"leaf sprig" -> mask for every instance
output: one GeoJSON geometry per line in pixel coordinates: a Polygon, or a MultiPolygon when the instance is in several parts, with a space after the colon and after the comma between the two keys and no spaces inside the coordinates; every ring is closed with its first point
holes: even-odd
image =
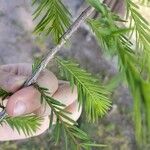
{"type": "Polygon", "coordinates": [[[80,69],[79,65],[70,61],[66,61],[58,57],[57,56],[56,60],[58,64],[60,71],[63,77],[64,77],[69,81],[72,88],[74,88],[75,84],[77,86],[78,94],[78,100],[80,104],[80,106],[84,106],[86,111],[87,117],[88,120],[93,122],[97,121],[99,117],[101,117],[107,113],[111,106],[111,102],[110,102],[108,97],[109,93],[103,86],[101,86],[97,79],[93,77],[90,73],[86,72],[84,69],[80,69]]]}
{"type": "MultiPolygon", "coordinates": [[[[136,139],[137,140],[139,144],[141,144],[148,141],[150,137],[149,133],[144,131],[149,131],[150,129],[150,117],[149,119],[150,114],[149,107],[150,105],[149,94],[146,93],[150,90],[150,85],[149,80],[148,80],[141,74],[141,70],[147,70],[148,60],[149,53],[145,58],[145,54],[143,57],[142,55],[144,50],[147,54],[145,47],[148,47],[148,44],[149,38],[146,32],[147,30],[149,33],[149,26],[146,22],[144,18],[137,12],[134,12],[137,10],[131,10],[134,15],[133,19],[138,22],[136,22],[136,26],[134,23],[134,27],[133,29],[138,34],[137,38],[137,42],[140,41],[138,42],[144,46],[138,46],[138,52],[137,52],[132,43],[127,39],[131,39],[127,36],[130,35],[122,32],[123,31],[129,31],[131,30],[126,30],[126,28],[121,29],[121,28],[117,26],[116,21],[119,21],[115,19],[114,19],[113,15],[106,6],[105,6],[97,0],[92,0],[94,1],[89,0],[91,4],[93,7],[99,3],[99,7],[95,7],[98,12],[102,13],[100,18],[96,20],[89,20],[88,23],[90,26],[93,32],[95,33],[96,37],[105,50],[110,54],[111,54],[111,50],[113,50],[113,54],[117,55],[118,57],[119,66],[121,66],[121,70],[126,75],[126,79],[129,87],[134,99],[134,109],[133,117],[135,125],[135,129],[136,139]],[[142,66],[143,62],[147,62],[147,64],[143,65],[142,66]],[[115,30],[115,34],[113,34],[114,32],[115,30]],[[110,41],[112,38],[112,42],[110,41]],[[136,20],[135,18],[136,15],[136,20]]],[[[135,9],[136,5],[132,2],[129,0],[131,3],[133,8],[135,9]]],[[[147,73],[149,72],[145,72],[143,73],[147,73]]]]}
{"type": "Polygon", "coordinates": [[[130,18],[130,26],[132,26],[132,31],[130,36],[134,38],[133,33],[135,33],[136,46],[136,50],[137,56],[138,58],[142,57],[141,69],[141,73],[148,74],[150,73],[150,69],[149,65],[150,61],[150,26],[148,21],[140,14],[139,10],[139,6],[134,3],[130,0],[126,0],[127,9],[128,13],[127,13],[130,18]],[[145,67],[146,69],[143,68],[145,67]]]}
{"type": "Polygon", "coordinates": [[[38,5],[37,9],[36,9],[33,14],[34,18],[35,21],[35,19],[41,18],[40,21],[39,22],[35,28],[34,32],[37,33],[46,33],[44,34],[49,35],[51,33],[53,38],[56,43],[59,43],[60,39],[64,33],[66,29],[70,26],[71,21],[70,20],[70,14],[69,12],[61,1],[62,0],[45,0],[37,1],[39,0],[34,0],[33,3],[33,5],[37,4],[38,5]],[[42,16],[42,18],[41,17],[41,13],[45,15],[42,16]]]}
{"type": "Polygon", "coordinates": [[[45,100],[50,107],[51,108],[50,121],[49,129],[52,129],[52,126],[54,126],[54,128],[51,133],[57,145],[59,142],[62,134],[63,136],[64,134],[65,144],[66,144],[65,149],[67,150],[69,146],[73,150],[91,150],[92,147],[100,147],[105,145],[98,144],[92,143],[88,135],[83,131],[77,127],[77,122],[70,118],[70,112],[64,109],[65,105],[56,100],[49,96],[50,92],[49,94],[48,89],[41,87],[35,84],[34,86],[36,87],[41,94],[41,96],[42,104],[45,100]]]}
{"type": "Polygon", "coordinates": [[[2,127],[4,123],[10,126],[13,130],[17,130],[17,131],[20,135],[22,131],[26,136],[32,136],[39,128],[40,127],[43,120],[43,118],[35,115],[30,115],[28,116],[13,117],[9,117],[7,116],[3,122],[1,122],[2,127]]]}

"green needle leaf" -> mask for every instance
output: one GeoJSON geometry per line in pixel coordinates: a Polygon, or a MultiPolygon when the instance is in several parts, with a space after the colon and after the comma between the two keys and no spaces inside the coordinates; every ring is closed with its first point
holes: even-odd
{"type": "Polygon", "coordinates": [[[35,0],[34,2],[34,6],[36,3],[38,6],[36,10],[35,10],[33,15],[35,20],[40,18],[40,20],[35,28],[34,32],[37,33],[46,33],[44,34],[49,35],[51,33],[55,42],[58,43],[61,39],[61,38],[65,31],[70,25],[70,14],[66,7],[65,7],[61,1],[62,0],[40,0],[42,1],[35,0]],[[45,13],[44,14],[44,15],[41,14],[45,13]]]}
{"type": "Polygon", "coordinates": [[[43,120],[44,119],[40,117],[35,115],[32,115],[30,116],[13,117],[6,117],[4,121],[0,124],[3,125],[3,123],[5,123],[9,125],[13,130],[18,130],[16,131],[20,134],[22,131],[26,136],[30,136],[34,134],[39,128],[43,120]]]}
{"type": "Polygon", "coordinates": [[[79,68],[79,65],[70,61],[66,61],[61,59],[57,57],[56,60],[59,66],[61,73],[64,73],[62,74],[69,82],[70,80],[70,85],[71,85],[73,89],[76,84],[78,91],[78,100],[80,104],[80,105],[85,106],[85,110],[86,110],[88,120],[93,122],[97,120],[98,120],[99,117],[101,117],[107,113],[111,106],[111,102],[110,102],[108,97],[109,93],[110,92],[106,91],[104,87],[100,85],[100,84],[97,79],[96,79],[89,73],[88,73],[84,70],[79,68]]]}

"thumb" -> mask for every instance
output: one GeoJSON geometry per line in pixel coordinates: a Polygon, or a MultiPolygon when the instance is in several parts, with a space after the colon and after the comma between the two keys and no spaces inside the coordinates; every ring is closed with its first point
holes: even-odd
{"type": "Polygon", "coordinates": [[[6,107],[6,111],[9,116],[18,116],[32,113],[34,111],[40,107],[41,106],[41,102],[40,100],[41,96],[39,92],[32,86],[28,86],[30,87],[26,87],[16,92],[11,96],[8,99],[8,101],[6,107]]]}

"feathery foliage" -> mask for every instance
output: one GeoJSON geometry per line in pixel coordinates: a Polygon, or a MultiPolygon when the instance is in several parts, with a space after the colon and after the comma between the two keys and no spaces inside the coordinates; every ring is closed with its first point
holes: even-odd
{"type": "MultiPolygon", "coordinates": [[[[137,131],[139,130],[138,128],[144,126],[142,127],[146,126],[145,127],[143,131],[148,130],[150,130],[150,113],[149,109],[150,103],[150,99],[148,94],[150,86],[150,80],[149,76],[150,70],[149,64],[150,64],[150,26],[148,21],[140,14],[139,7],[130,0],[126,0],[127,8],[129,16],[131,17],[130,21],[130,26],[133,26],[133,31],[131,32],[135,32],[136,46],[136,51],[138,59],[141,61],[140,73],[141,81],[140,89],[141,93],[140,99],[137,101],[138,105],[136,106],[134,106],[135,126],[135,127],[137,131]],[[141,117],[138,116],[142,115],[141,116],[141,117]]],[[[146,131],[143,135],[142,139],[149,139],[150,135],[146,131]]]]}
{"type": "Polygon", "coordinates": [[[143,61],[141,64],[142,65],[141,68],[142,68],[141,73],[146,73],[144,72],[150,73],[150,68],[148,64],[150,63],[150,26],[148,21],[141,15],[139,11],[139,7],[130,0],[126,0],[127,9],[128,13],[127,13],[130,18],[130,26],[132,26],[132,30],[133,29],[130,36],[132,37],[132,33],[135,32],[136,48],[137,57],[142,57],[143,61]],[[144,68],[144,67],[146,67],[145,71],[144,68]]]}
{"type": "MultiPolygon", "coordinates": [[[[131,31],[125,28],[121,28],[116,25],[116,21],[118,21],[108,9],[107,7],[102,4],[97,0],[93,1],[89,0],[93,7],[94,5],[98,6],[95,4],[98,3],[100,7],[95,7],[97,11],[101,13],[101,18],[100,18],[96,20],[89,20],[88,23],[92,29],[96,36],[96,37],[100,43],[107,52],[111,54],[112,49],[114,55],[115,53],[118,57],[118,61],[121,66],[121,70],[125,73],[128,84],[134,99],[134,114],[133,116],[135,124],[136,139],[140,143],[147,141],[149,138],[149,133],[144,131],[149,131],[150,129],[149,127],[150,123],[150,110],[149,112],[150,101],[148,92],[150,88],[150,84],[148,80],[143,77],[141,73],[141,70],[145,70],[147,69],[147,65],[142,65],[143,61],[148,61],[146,58],[148,57],[142,57],[143,51],[140,46],[138,51],[136,51],[136,50],[128,39],[127,34],[124,33],[124,31],[131,31]]],[[[148,36],[145,30],[149,30],[145,20],[139,13],[135,12],[136,17],[137,17],[139,22],[136,22],[136,29],[134,26],[134,30],[141,36],[142,36],[142,39],[148,36]],[[137,28],[137,26],[141,26],[141,28],[137,28]]],[[[138,35],[137,39],[137,41],[141,40],[138,35]]],[[[146,42],[145,44],[143,45],[148,46],[146,42]]],[[[134,5],[134,2],[130,4],[134,5]]],[[[134,12],[133,9],[132,12],[134,12]]]]}
{"type": "Polygon", "coordinates": [[[50,107],[51,108],[50,121],[49,129],[52,129],[53,124],[54,126],[54,127],[51,133],[53,135],[51,135],[54,139],[57,145],[57,143],[59,143],[61,136],[64,135],[65,143],[66,144],[65,149],[67,150],[69,145],[70,148],[71,147],[72,150],[91,150],[92,147],[98,147],[105,146],[103,145],[92,143],[88,135],[83,131],[77,127],[77,122],[71,119],[69,115],[71,113],[66,110],[65,109],[65,105],[56,100],[49,96],[50,94],[48,91],[48,89],[41,87],[36,84],[35,83],[35,87],[41,94],[41,99],[43,104],[44,100],[45,100],[50,107]]]}
{"type": "Polygon", "coordinates": [[[94,122],[100,117],[101,117],[106,114],[109,109],[110,109],[111,103],[108,98],[109,92],[105,90],[103,86],[102,87],[96,78],[95,78],[89,73],[84,70],[79,68],[79,65],[70,61],[66,61],[57,57],[56,60],[59,66],[62,76],[66,78],[69,81],[72,88],[76,85],[78,90],[78,100],[80,104],[80,105],[84,106],[86,111],[88,120],[94,122]]]}
{"type": "Polygon", "coordinates": [[[40,126],[42,121],[43,121],[43,118],[35,115],[31,115],[29,116],[13,117],[6,117],[4,121],[0,124],[3,125],[5,123],[9,125],[13,130],[18,130],[16,131],[20,134],[22,131],[26,136],[30,136],[34,134],[40,126]]]}
{"type": "Polygon", "coordinates": [[[67,27],[68,28],[70,25],[70,14],[68,10],[66,8],[61,1],[62,0],[43,0],[37,1],[39,0],[34,0],[33,3],[33,5],[37,4],[38,5],[37,9],[33,12],[34,19],[41,19],[35,28],[34,32],[37,33],[45,33],[47,35],[51,33],[53,38],[56,43],[60,43],[59,42],[67,27]],[[44,12],[44,16],[43,14],[44,12]],[[42,16],[42,18],[40,17],[42,16]],[[41,14],[42,12],[42,15],[41,14]]]}
{"type": "MultiPolygon", "coordinates": [[[[150,56],[149,52],[150,46],[150,27],[148,22],[142,16],[139,12],[138,6],[131,0],[126,0],[127,12],[127,18],[130,17],[130,24],[129,28],[118,26],[118,22],[124,21],[123,19],[110,11],[110,9],[99,0],[87,0],[87,2],[91,4],[100,14],[100,18],[96,19],[89,19],[87,22],[91,28],[101,46],[107,54],[118,56],[118,62],[121,74],[125,75],[129,87],[134,99],[134,113],[133,117],[135,125],[136,138],[138,142],[144,142],[149,140],[150,136],[148,131],[150,131],[150,92],[150,80],[149,76],[150,70],[149,63],[150,65],[150,56]],[[136,47],[130,42],[131,38],[135,33],[136,47]]],[[[109,92],[102,86],[98,82],[98,80],[84,70],[79,68],[79,65],[70,61],[63,60],[57,57],[56,60],[63,76],[70,81],[70,85],[73,89],[76,84],[78,91],[78,98],[79,104],[85,108],[88,120],[94,122],[107,113],[111,106],[111,104],[108,98],[109,92]]],[[[50,121],[50,129],[54,128],[52,133],[57,144],[58,143],[63,133],[66,145],[66,149],[71,145],[73,150],[79,150],[81,149],[90,150],[92,146],[100,146],[102,145],[93,144],[87,134],[77,127],[77,123],[69,117],[70,113],[65,110],[65,106],[56,100],[49,96],[48,90],[35,84],[35,86],[41,94],[41,103],[43,104],[48,103],[51,108],[50,121]]],[[[39,20],[34,32],[39,34],[44,33],[47,35],[51,34],[55,42],[59,43],[63,34],[70,25],[70,14],[69,12],[60,0],[33,0],[33,5],[37,6],[37,7],[33,14],[34,19],[39,20]]],[[[7,123],[14,129],[16,129],[19,133],[22,132],[26,135],[33,134],[38,128],[42,119],[36,116],[28,116],[11,118],[6,116],[0,120],[0,124],[7,123]]],[[[3,101],[10,94],[0,88],[0,95],[3,101]]],[[[41,61],[39,60],[32,65],[32,71],[35,72],[41,61]]],[[[138,0],[143,4],[149,5],[149,0],[138,0]]],[[[3,104],[0,104],[0,108],[4,109],[3,104]]]]}

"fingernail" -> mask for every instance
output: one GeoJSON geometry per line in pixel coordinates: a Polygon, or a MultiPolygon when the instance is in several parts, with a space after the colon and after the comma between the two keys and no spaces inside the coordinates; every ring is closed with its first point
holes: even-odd
{"type": "Polygon", "coordinates": [[[24,114],[26,110],[26,106],[24,102],[20,101],[18,101],[15,106],[13,113],[14,116],[19,116],[24,114]]]}

